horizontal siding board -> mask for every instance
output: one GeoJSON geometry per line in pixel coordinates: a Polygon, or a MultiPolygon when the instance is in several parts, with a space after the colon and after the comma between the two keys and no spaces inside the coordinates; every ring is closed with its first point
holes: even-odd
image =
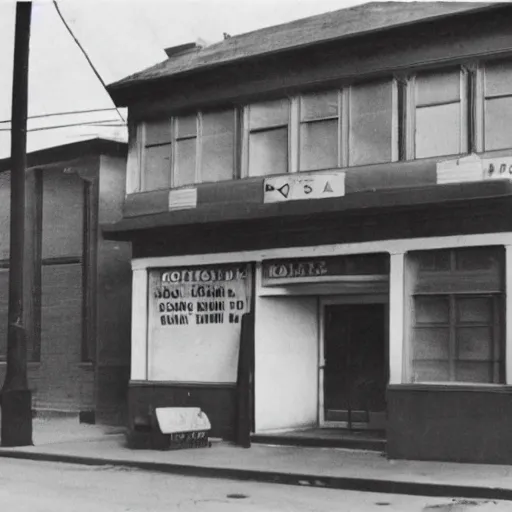
{"type": "Polygon", "coordinates": [[[177,226],[139,232],[133,239],[133,257],[137,258],[268,249],[273,248],[296,247],[340,243],[353,243],[377,240],[387,240],[437,236],[447,236],[480,233],[507,232],[512,230],[512,206],[509,199],[469,201],[451,205],[436,205],[389,211],[384,215],[377,210],[358,212],[327,213],[310,216],[304,215],[291,218],[267,219],[208,225],[177,226]]]}

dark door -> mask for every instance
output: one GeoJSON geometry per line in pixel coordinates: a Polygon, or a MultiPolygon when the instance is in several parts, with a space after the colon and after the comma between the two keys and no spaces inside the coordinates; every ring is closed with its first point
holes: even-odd
{"type": "Polygon", "coordinates": [[[385,393],[387,378],[387,370],[385,320],[385,304],[357,304],[355,305],[326,305],[324,319],[324,417],[325,421],[346,422],[348,428],[369,423],[371,414],[385,412],[385,393]]]}

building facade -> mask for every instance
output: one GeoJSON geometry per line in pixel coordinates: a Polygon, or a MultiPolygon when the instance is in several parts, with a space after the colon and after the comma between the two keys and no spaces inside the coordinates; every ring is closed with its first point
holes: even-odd
{"type": "Polygon", "coordinates": [[[128,106],[131,128],[124,220],[103,228],[106,238],[132,241],[132,352],[129,400],[131,429],[157,406],[200,405],[211,418],[213,434],[227,439],[311,427],[385,431],[388,457],[483,462],[512,463],[512,307],[507,298],[511,288],[512,194],[512,9],[506,4],[424,3],[375,3],[334,12],[238,36],[205,48],[183,47],[168,50],[169,60],[110,86],[110,93],[119,106],[128,106]]]}
{"type": "MultiPolygon", "coordinates": [[[[116,424],[125,424],[130,353],[130,244],[105,240],[99,229],[99,222],[114,222],[122,217],[127,145],[107,140],[95,139],[46,149],[28,154],[27,187],[32,187],[34,201],[28,204],[26,221],[27,229],[26,238],[25,295],[34,299],[25,305],[26,327],[28,331],[28,380],[35,414],[80,414],[83,421],[116,424]]],[[[9,262],[10,188],[10,160],[0,160],[0,382],[4,381],[6,368],[9,262]]]]}

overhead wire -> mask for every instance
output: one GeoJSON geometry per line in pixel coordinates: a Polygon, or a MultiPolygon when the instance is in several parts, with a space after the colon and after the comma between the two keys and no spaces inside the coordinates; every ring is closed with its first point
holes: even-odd
{"type": "MultiPolygon", "coordinates": [[[[95,121],[73,123],[57,125],[27,129],[27,132],[45,131],[48,130],[79,126],[90,126],[113,127],[125,127],[126,125],[122,123],[117,119],[113,120],[95,121]],[[110,124],[112,123],[118,123],[116,124],[110,124]]],[[[12,130],[9,128],[0,128],[0,132],[9,132],[12,130]]]]}
{"type": "MultiPolygon", "coordinates": [[[[53,1],[54,6],[62,22],[87,61],[92,70],[106,91],[107,90],[107,86],[100,74],[94,65],[87,52],[83,47],[64,17],[60,9],[56,0],[53,1]]],[[[126,120],[119,110],[116,105],[115,109],[122,121],[126,123],[126,120]]]]}
{"type": "MultiPolygon", "coordinates": [[[[101,112],[114,111],[118,109],[114,107],[109,108],[91,109],[70,111],[58,112],[28,116],[27,119],[39,119],[43,118],[60,116],[71,115],[92,113],[101,112]]],[[[0,120],[0,124],[4,124],[11,123],[11,119],[4,120],[0,120]]]]}

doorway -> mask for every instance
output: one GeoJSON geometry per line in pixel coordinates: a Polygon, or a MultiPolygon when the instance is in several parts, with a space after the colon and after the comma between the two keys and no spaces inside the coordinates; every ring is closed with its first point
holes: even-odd
{"type": "Polygon", "coordinates": [[[323,308],[323,324],[321,346],[322,354],[320,370],[320,425],[326,427],[343,427],[351,430],[368,429],[380,430],[385,428],[385,415],[386,407],[385,394],[388,377],[386,315],[387,305],[382,303],[334,304],[324,303],[323,308]]]}

